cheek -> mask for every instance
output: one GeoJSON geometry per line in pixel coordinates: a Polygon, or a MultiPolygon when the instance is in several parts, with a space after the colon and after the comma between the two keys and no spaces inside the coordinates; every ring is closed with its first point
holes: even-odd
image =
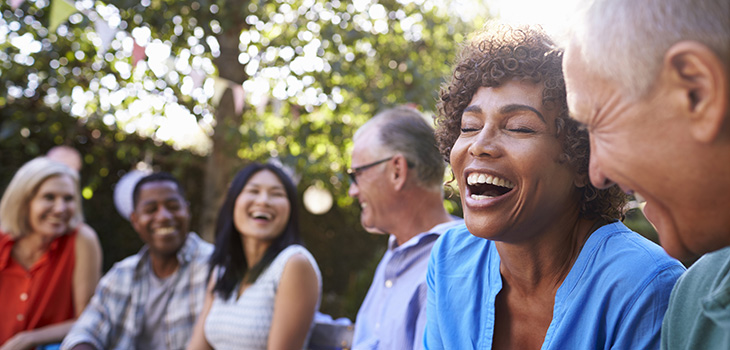
{"type": "Polygon", "coordinates": [[[461,171],[462,167],[462,163],[464,159],[468,146],[462,138],[458,138],[452,147],[450,155],[450,164],[451,164],[455,174],[458,175],[461,171]]]}

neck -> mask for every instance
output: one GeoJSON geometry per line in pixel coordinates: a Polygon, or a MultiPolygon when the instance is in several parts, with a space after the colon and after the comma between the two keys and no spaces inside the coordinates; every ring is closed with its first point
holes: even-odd
{"type": "Polygon", "coordinates": [[[495,242],[501,261],[500,270],[504,283],[509,285],[518,294],[528,296],[549,293],[553,296],[562,283],[569,272],[592,231],[600,225],[598,221],[590,221],[583,219],[578,219],[571,225],[554,225],[552,229],[548,228],[544,233],[537,238],[523,242],[515,243],[495,242]],[[567,234],[565,227],[569,227],[567,234]]]}
{"type": "Polygon", "coordinates": [[[246,259],[247,264],[249,269],[261,261],[267,249],[271,246],[271,242],[267,241],[263,241],[258,239],[244,238],[243,245],[244,254],[246,259]]]}
{"type": "Polygon", "coordinates": [[[165,278],[171,275],[176,271],[179,266],[179,262],[176,255],[168,256],[162,256],[154,255],[150,254],[151,264],[152,269],[156,276],[160,278],[165,278]]]}
{"type": "Polygon", "coordinates": [[[28,269],[47,251],[50,245],[56,237],[51,237],[31,232],[17,239],[12,249],[12,255],[18,263],[28,269]]]}
{"type": "Polygon", "coordinates": [[[416,191],[412,190],[402,194],[401,201],[393,208],[392,215],[395,219],[392,226],[387,232],[395,236],[399,246],[419,234],[427,231],[439,224],[447,222],[453,219],[444,208],[442,202],[442,194],[438,191],[428,191],[421,188],[416,191]]]}

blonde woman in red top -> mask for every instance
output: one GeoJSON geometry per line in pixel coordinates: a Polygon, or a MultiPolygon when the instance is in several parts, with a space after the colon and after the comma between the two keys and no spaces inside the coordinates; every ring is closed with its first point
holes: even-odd
{"type": "Polygon", "coordinates": [[[21,167],[6,188],[0,201],[0,301],[4,307],[0,315],[0,350],[19,349],[30,349],[43,344],[60,342],[69,330],[92,296],[101,272],[101,247],[94,231],[83,223],[79,190],[79,177],[77,172],[63,164],[41,157],[30,161],[21,167]]]}

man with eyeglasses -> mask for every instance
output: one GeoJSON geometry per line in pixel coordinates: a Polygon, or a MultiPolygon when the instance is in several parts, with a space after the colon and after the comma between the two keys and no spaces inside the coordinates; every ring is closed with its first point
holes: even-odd
{"type": "Polygon", "coordinates": [[[380,113],[367,122],[355,134],[351,160],[352,168],[347,171],[351,179],[349,195],[357,199],[361,207],[361,223],[368,232],[389,235],[388,249],[379,264],[366,297],[358,312],[354,332],[353,349],[423,349],[423,335],[426,318],[426,268],[431,249],[439,235],[463,221],[448,214],[443,205],[443,183],[445,163],[437,148],[433,129],[422,115],[412,108],[398,107],[380,113]]]}

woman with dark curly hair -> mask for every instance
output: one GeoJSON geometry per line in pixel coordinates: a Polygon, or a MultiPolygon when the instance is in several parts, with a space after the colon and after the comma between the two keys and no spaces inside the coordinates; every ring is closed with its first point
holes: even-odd
{"type": "Polygon", "coordinates": [[[428,270],[428,291],[426,347],[432,349],[658,349],[660,328],[672,285],[685,269],[680,263],[666,255],[660,247],[627,228],[620,222],[627,197],[618,187],[598,191],[588,180],[589,139],[586,131],[568,117],[561,66],[562,54],[539,28],[529,27],[517,28],[490,24],[465,44],[456,60],[453,75],[441,90],[437,131],[440,150],[451,166],[461,194],[465,223],[442,236],[433,248],[428,270]]]}

